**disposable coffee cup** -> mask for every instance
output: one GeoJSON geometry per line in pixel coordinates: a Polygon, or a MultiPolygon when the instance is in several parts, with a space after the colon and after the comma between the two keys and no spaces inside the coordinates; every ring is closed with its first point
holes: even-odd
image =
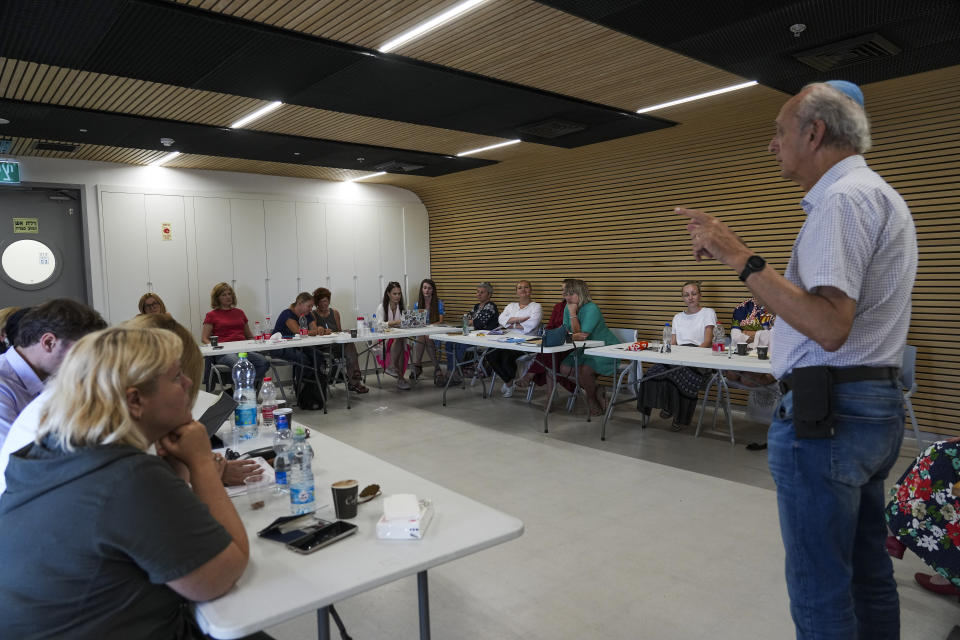
{"type": "Polygon", "coordinates": [[[357,329],[351,329],[350,332],[350,337],[352,338],[356,338],[357,336],[357,329]]]}
{"type": "Polygon", "coordinates": [[[764,360],[768,359],[768,346],[756,346],[758,360],[759,359],[764,360]]]}
{"type": "Polygon", "coordinates": [[[258,510],[266,506],[267,502],[270,497],[273,483],[266,475],[253,475],[244,479],[248,501],[251,510],[258,510]]]}
{"type": "Polygon", "coordinates": [[[357,513],[358,487],[358,482],[355,480],[344,480],[333,483],[331,487],[335,511],[337,519],[350,519],[356,517],[357,513]]]}
{"type": "Polygon", "coordinates": [[[210,344],[212,348],[217,348],[218,346],[218,336],[213,336],[212,334],[209,338],[210,344]]]}
{"type": "Polygon", "coordinates": [[[745,341],[740,343],[737,343],[736,347],[738,355],[747,355],[748,345],[745,341]]]}

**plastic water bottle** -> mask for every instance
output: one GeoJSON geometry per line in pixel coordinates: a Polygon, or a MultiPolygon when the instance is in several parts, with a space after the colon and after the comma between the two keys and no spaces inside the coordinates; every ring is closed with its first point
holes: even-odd
{"type": "Polygon", "coordinates": [[[466,336],[470,334],[469,326],[470,314],[466,313],[462,315],[462,335],[466,336]]]}
{"type": "Polygon", "coordinates": [[[254,336],[255,341],[259,341],[263,339],[261,324],[259,321],[255,321],[254,336]]]}
{"type": "Polygon", "coordinates": [[[718,322],[714,325],[713,334],[713,338],[712,349],[715,355],[722,355],[724,348],[724,335],[725,335],[722,323],[718,322]]]}
{"type": "Polygon", "coordinates": [[[264,377],[260,392],[261,398],[261,408],[262,424],[266,427],[271,427],[274,423],[274,412],[277,407],[277,390],[270,377],[264,377]]]}
{"type": "Polygon", "coordinates": [[[303,426],[294,427],[293,443],[290,455],[291,462],[288,477],[290,490],[291,512],[295,514],[306,514],[314,511],[316,507],[314,478],[312,468],[312,462],[314,453],[310,444],[306,442],[306,435],[303,426]]]}
{"type": "Polygon", "coordinates": [[[672,328],[670,322],[665,322],[662,335],[662,346],[660,350],[661,353],[671,353],[671,348],[672,328]]]}
{"type": "Polygon", "coordinates": [[[253,365],[247,358],[247,353],[238,353],[239,359],[232,369],[232,374],[234,389],[234,399],[237,403],[234,414],[235,435],[241,440],[251,439],[257,435],[257,407],[255,385],[255,369],[253,365]]]}
{"type": "Polygon", "coordinates": [[[309,330],[309,323],[306,315],[299,316],[299,332],[302,337],[307,337],[309,330]]]}
{"type": "Polygon", "coordinates": [[[264,333],[264,340],[269,340],[269,339],[273,332],[271,318],[268,314],[265,318],[264,329],[263,327],[264,333]]]}
{"type": "Polygon", "coordinates": [[[378,323],[376,314],[374,313],[371,318],[370,323],[370,334],[378,332],[378,323]]]}
{"type": "Polygon", "coordinates": [[[358,316],[356,326],[357,324],[357,337],[365,337],[367,334],[367,328],[366,322],[363,316],[358,316]]]}
{"type": "Polygon", "coordinates": [[[293,447],[293,437],[288,421],[284,421],[282,424],[278,423],[276,432],[273,442],[273,447],[276,454],[274,462],[274,469],[277,493],[289,493],[289,470],[291,463],[291,455],[293,447]]]}

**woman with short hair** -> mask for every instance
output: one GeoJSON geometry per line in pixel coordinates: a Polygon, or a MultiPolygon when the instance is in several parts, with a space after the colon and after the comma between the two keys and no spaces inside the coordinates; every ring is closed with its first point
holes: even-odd
{"type": "Polygon", "coordinates": [[[140,314],[158,314],[167,313],[167,310],[163,301],[156,293],[149,292],[142,295],[138,302],[138,307],[140,314]]]}
{"type": "MultiPolygon", "coordinates": [[[[237,308],[237,297],[233,288],[227,282],[221,282],[212,287],[210,299],[211,310],[206,314],[202,326],[201,343],[209,344],[211,335],[217,336],[219,343],[253,339],[254,337],[249,327],[247,317],[241,309],[237,308]]],[[[255,352],[249,352],[247,358],[255,368],[257,385],[268,370],[268,363],[264,356],[255,352]]],[[[239,360],[238,354],[226,354],[213,357],[213,363],[226,365],[232,369],[239,360]]]]}
{"type": "MultiPolygon", "coordinates": [[[[516,286],[517,300],[508,304],[498,318],[499,325],[510,331],[517,331],[525,335],[535,335],[541,330],[542,308],[540,304],[532,300],[532,284],[527,280],[520,280],[516,286]]],[[[506,398],[512,396],[514,386],[513,381],[517,374],[517,362],[520,357],[526,355],[522,352],[506,349],[495,349],[488,352],[485,359],[503,381],[502,392],[506,398]]]]}
{"type": "Polygon", "coordinates": [[[245,570],[250,550],[244,527],[222,484],[220,465],[212,453],[204,426],[191,420],[191,382],[181,369],[182,342],[169,330],[114,327],[86,335],[71,348],[52,383],[52,392],[42,411],[36,442],[12,454],[6,473],[8,486],[0,501],[0,554],[4,559],[4,571],[0,573],[0,615],[5,633],[13,637],[61,638],[137,637],[202,638],[185,603],[213,599],[227,592],[245,570]],[[55,536],[55,544],[37,545],[37,535],[66,529],[70,533],[55,536]],[[160,457],[145,454],[149,445],[156,444],[160,457]]]}

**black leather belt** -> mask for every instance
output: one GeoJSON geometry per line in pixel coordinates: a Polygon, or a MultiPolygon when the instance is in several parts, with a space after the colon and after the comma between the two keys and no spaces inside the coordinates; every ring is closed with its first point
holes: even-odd
{"type": "MultiPolygon", "coordinates": [[[[890,380],[895,381],[899,379],[899,369],[895,367],[875,367],[859,366],[846,368],[832,367],[828,368],[831,374],[833,384],[838,384],[870,380],[890,380]]],[[[778,381],[781,393],[785,395],[792,388],[792,373],[778,381]]]]}

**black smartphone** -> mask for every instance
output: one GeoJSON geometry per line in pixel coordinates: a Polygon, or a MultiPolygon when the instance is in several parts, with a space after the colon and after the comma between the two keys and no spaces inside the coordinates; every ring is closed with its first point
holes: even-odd
{"type": "Polygon", "coordinates": [[[287,547],[301,554],[308,554],[353,534],[358,530],[357,525],[343,521],[335,521],[309,534],[287,544],[287,547]]]}

